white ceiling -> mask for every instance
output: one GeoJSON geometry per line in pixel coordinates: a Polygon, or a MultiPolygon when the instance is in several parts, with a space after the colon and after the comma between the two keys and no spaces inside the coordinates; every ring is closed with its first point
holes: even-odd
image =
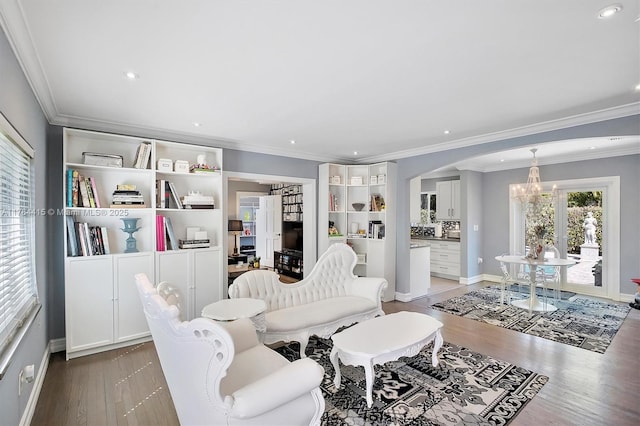
{"type": "MultiPolygon", "coordinates": [[[[325,161],[382,161],[640,113],[640,29],[638,0],[622,1],[623,10],[610,19],[597,19],[597,12],[610,2],[593,0],[487,0],[483,1],[381,0],[137,0],[1,0],[0,21],[50,122],[54,124],[204,143],[222,147],[325,161]],[[138,73],[139,79],[130,82],[123,74],[127,71],[138,73]]],[[[631,136],[616,143],[640,152],[640,140],[631,136]]],[[[525,148],[510,154],[528,163],[532,154],[525,148]]],[[[495,157],[492,164],[461,164],[460,168],[498,168],[495,157]]],[[[568,142],[572,159],[585,142],[568,142]]],[[[605,156],[600,150],[591,155],[605,156]]]]}

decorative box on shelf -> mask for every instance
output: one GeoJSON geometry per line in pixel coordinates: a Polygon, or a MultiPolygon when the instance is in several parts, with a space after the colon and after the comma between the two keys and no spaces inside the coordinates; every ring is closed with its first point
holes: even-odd
{"type": "Polygon", "coordinates": [[[188,161],[182,160],[176,160],[174,163],[174,171],[180,173],[189,173],[189,170],[190,166],[188,161]]]}
{"type": "Polygon", "coordinates": [[[106,154],[100,153],[82,152],[83,159],[83,163],[86,165],[102,166],[113,167],[123,167],[123,157],[120,155],[106,154]]]}
{"type": "Polygon", "coordinates": [[[341,177],[338,175],[334,176],[331,176],[330,179],[330,184],[334,184],[338,185],[341,184],[341,177]]]}
{"type": "Polygon", "coordinates": [[[378,176],[374,175],[371,175],[370,178],[370,184],[374,185],[377,184],[378,184],[378,176]]]}
{"type": "Polygon", "coordinates": [[[350,179],[350,184],[353,185],[362,185],[363,183],[363,177],[361,176],[352,176],[350,179]]]}
{"type": "Polygon", "coordinates": [[[385,184],[386,182],[386,175],[384,174],[379,174],[377,177],[377,184],[385,184]]]}
{"type": "Polygon", "coordinates": [[[157,162],[157,170],[163,172],[169,172],[173,171],[173,164],[171,160],[169,159],[158,159],[157,162]]]}

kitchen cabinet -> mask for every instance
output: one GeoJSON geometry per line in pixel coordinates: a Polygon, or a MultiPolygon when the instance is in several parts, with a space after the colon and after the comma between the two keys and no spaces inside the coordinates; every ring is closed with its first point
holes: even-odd
{"type": "Polygon", "coordinates": [[[460,180],[454,180],[450,181],[444,181],[436,182],[437,201],[436,216],[436,220],[460,220],[461,217],[460,212],[460,180]]]}
{"type": "Polygon", "coordinates": [[[431,252],[431,275],[449,279],[459,280],[460,274],[460,243],[455,241],[442,241],[430,240],[431,252]]]}

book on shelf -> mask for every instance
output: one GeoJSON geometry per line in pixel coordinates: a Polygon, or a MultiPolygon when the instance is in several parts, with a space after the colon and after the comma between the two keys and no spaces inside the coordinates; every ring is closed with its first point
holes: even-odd
{"type": "Polygon", "coordinates": [[[100,228],[102,239],[104,254],[111,254],[110,246],[109,241],[107,229],[105,226],[100,227],[100,228]]]}
{"type": "Polygon", "coordinates": [[[138,147],[136,154],[136,157],[134,162],[133,167],[139,169],[147,169],[149,165],[149,161],[151,156],[151,142],[142,142],[138,147]]]}
{"type": "Polygon", "coordinates": [[[90,181],[90,177],[85,177],[84,180],[84,184],[86,185],[87,193],[89,201],[89,207],[94,208],[96,208],[95,198],[93,193],[93,189],[90,181]]]}
{"type": "Polygon", "coordinates": [[[115,209],[126,209],[141,208],[145,208],[148,206],[144,203],[112,203],[111,205],[110,203],[110,208],[115,209]]]}
{"type": "Polygon", "coordinates": [[[90,203],[84,176],[80,175],[79,175],[78,179],[78,183],[80,196],[79,202],[81,199],[82,203],[82,207],[90,207],[90,203]]]}
{"type": "Polygon", "coordinates": [[[169,245],[170,245],[172,250],[177,250],[179,249],[178,240],[176,239],[174,231],[170,217],[164,217],[164,222],[166,230],[166,236],[168,237],[169,245]]]}
{"type": "Polygon", "coordinates": [[[169,208],[169,202],[170,192],[169,187],[166,180],[162,179],[156,179],[156,206],[163,209],[165,208],[169,208]]]}
{"type": "Polygon", "coordinates": [[[177,209],[182,209],[184,208],[181,201],[174,184],[170,181],[167,182],[167,183],[169,187],[170,195],[171,193],[171,197],[177,209]]]}
{"type": "Polygon", "coordinates": [[[165,245],[165,224],[164,217],[160,215],[156,215],[156,251],[165,251],[166,246],[165,245]]]}
{"type": "Polygon", "coordinates": [[[67,234],[67,249],[68,247],[67,255],[74,257],[79,255],[78,248],[78,242],[76,234],[76,230],[75,223],[72,216],[68,215],[65,218],[66,222],[67,234]]]}
{"type": "Polygon", "coordinates": [[[179,242],[179,248],[181,249],[202,248],[206,248],[210,247],[210,240],[208,239],[180,239],[179,242]]]}
{"type": "Polygon", "coordinates": [[[89,177],[90,187],[91,185],[91,190],[96,208],[101,208],[101,204],[99,199],[99,195],[94,177],[89,177]]]}

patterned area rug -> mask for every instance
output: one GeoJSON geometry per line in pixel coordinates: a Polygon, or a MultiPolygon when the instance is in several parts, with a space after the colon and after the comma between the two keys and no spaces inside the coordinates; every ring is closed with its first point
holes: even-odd
{"type": "MultiPolygon", "coordinates": [[[[432,305],[433,308],[452,314],[487,323],[600,353],[604,353],[630,310],[628,305],[603,302],[569,293],[563,292],[561,300],[554,301],[548,300],[559,309],[554,312],[534,312],[530,315],[528,311],[511,305],[500,304],[500,287],[490,286],[432,305]]],[[[525,285],[525,293],[512,292],[513,299],[529,298],[528,289],[525,285]]]]}
{"type": "MultiPolygon", "coordinates": [[[[365,383],[364,368],[341,365],[342,383],[339,390],[333,385],[334,369],[329,359],[332,343],[331,339],[322,339],[314,336],[310,340],[306,354],[325,368],[325,376],[321,386],[326,405],[321,425],[461,425],[507,425],[537,393],[549,378],[519,367],[446,342],[438,353],[439,365],[434,368],[431,364],[431,343],[416,356],[386,363],[382,366],[375,366],[375,380],[373,388],[373,407],[367,408],[365,397],[365,383]]],[[[275,349],[291,360],[299,359],[298,344],[294,343],[275,349]]]]}

